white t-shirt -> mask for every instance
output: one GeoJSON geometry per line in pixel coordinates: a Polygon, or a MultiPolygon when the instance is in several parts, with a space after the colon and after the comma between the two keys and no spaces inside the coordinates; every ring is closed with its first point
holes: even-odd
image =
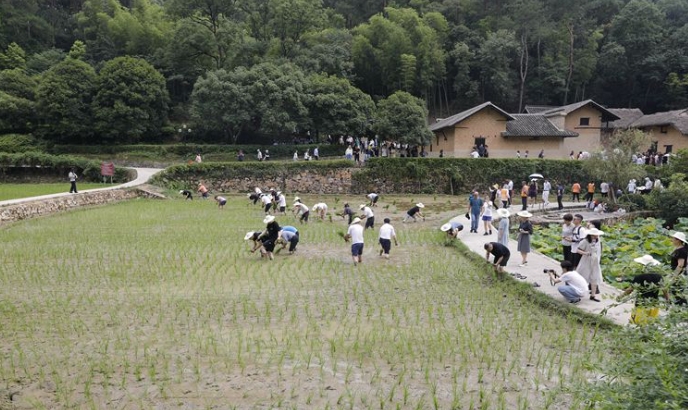
{"type": "Polygon", "coordinates": [[[270,204],[272,201],[272,196],[270,195],[263,195],[261,198],[262,203],[265,205],[270,204]]]}
{"type": "Polygon", "coordinates": [[[360,243],[364,243],[364,239],[363,234],[364,229],[362,225],[358,224],[353,224],[349,226],[347,234],[351,236],[351,239],[353,244],[360,243]]]}
{"type": "Polygon", "coordinates": [[[371,208],[366,206],[367,207],[364,207],[363,211],[366,218],[374,217],[374,214],[371,208]]]}
{"type": "Polygon", "coordinates": [[[483,205],[483,216],[493,217],[492,216],[492,209],[493,205],[492,205],[491,201],[485,201],[483,205]]]}
{"type": "Polygon", "coordinates": [[[588,283],[578,272],[574,271],[570,271],[563,274],[560,278],[563,282],[567,284],[573,288],[580,297],[586,294],[588,290],[588,283]]]}
{"type": "Polygon", "coordinates": [[[299,208],[301,213],[304,213],[309,211],[309,209],[305,204],[301,203],[298,203],[294,205],[294,207],[299,208]]]}
{"type": "Polygon", "coordinates": [[[286,207],[286,198],[283,194],[278,197],[278,206],[281,207],[286,207]]]}
{"type": "Polygon", "coordinates": [[[371,193],[367,195],[367,197],[369,200],[373,200],[377,197],[379,196],[375,193],[371,193]]]}
{"type": "Polygon", "coordinates": [[[582,228],[582,226],[575,226],[575,224],[572,230],[572,237],[571,250],[572,254],[577,252],[580,240],[585,239],[580,237],[580,232],[582,228]]]}
{"type": "Polygon", "coordinates": [[[394,227],[390,224],[386,223],[380,227],[379,233],[379,237],[380,239],[384,239],[391,240],[393,236],[394,237],[396,236],[394,227]]]}
{"type": "Polygon", "coordinates": [[[549,181],[545,181],[543,185],[543,191],[551,191],[551,185],[549,181]]]}
{"type": "Polygon", "coordinates": [[[322,210],[327,211],[328,207],[325,203],[318,203],[314,205],[313,205],[312,209],[315,211],[319,211],[322,210]]]}

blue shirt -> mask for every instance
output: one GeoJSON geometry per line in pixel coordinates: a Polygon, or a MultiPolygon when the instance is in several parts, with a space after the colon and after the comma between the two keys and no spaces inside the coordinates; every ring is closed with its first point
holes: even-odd
{"type": "Polygon", "coordinates": [[[285,226],[281,228],[283,229],[281,230],[290,232],[294,233],[296,233],[299,231],[293,226],[285,226]]]}
{"type": "Polygon", "coordinates": [[[475,198],[472,194],[469,198],[469,202],[472,214],[479,214],[483,205],[483,200],[480,198],[475,198]]]}

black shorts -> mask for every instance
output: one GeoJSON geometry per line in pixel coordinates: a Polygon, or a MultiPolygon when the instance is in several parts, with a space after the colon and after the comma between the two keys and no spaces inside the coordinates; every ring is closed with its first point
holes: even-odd
{"type": "MultiPolygon", "coordinates": [[[[503,267],[505,267],[506,266],[508,261],[510,257],[510,253],[509,255],[505,255],[502,259],[499,265],[503,267]]],[[[495,264],[498,258],[496,256],[494,262],[495,264]]]]}
{"type": "Polygon", "coordinates": [[[297,244],[298,246],[299,240],[299,235],[300,234],[296,233],[289,242],[290,243],[289,250],[291,252],[295,251],[297,244]]]}
{"type": "Polygon", "coordinates": [[[267,213],[269,212],[272,206],[272,205],[273,204],[269,203],[265,205],[264,212],[267,213]]]}
{"type": "Polygon", "coordinates": [[[373,229],[374,227],[374,217],[368,217],[367,219],[366,217],[366,222],[364,228],[365,229],[369,228],[373,229]]]}
{"type": "Polygon", "coordinates": [[[280,212],[282,213],[286,212],[286,207],[284,206],[280,206],[279,209],[280,212]]]}
{"type": "Polygon", "coordinates": [[[374,197],[372,200],[372,204],[376,204],[379,198],[380,197],[374,197]]]}
{"type": "Polygon", "coordinates": [[[273,252],[275,247],[275,241],[274,241],[271,239],[267,239],[262,242],[264,249],[269,252],[273,252]]]}
{"type": "Polygon", "coordinates": [[[389,239],[385,239],[381,238],[380,237],[379,242],[383,250],[384,254],[389,254],[391,247],[391,240],[389,239]]]}
{"type": "Polygon", "coordinates": [[[303,221],[308,222],[309,215],[309,211],[307,211],[303,213],[300,219],[300,221],[303,221]]]}

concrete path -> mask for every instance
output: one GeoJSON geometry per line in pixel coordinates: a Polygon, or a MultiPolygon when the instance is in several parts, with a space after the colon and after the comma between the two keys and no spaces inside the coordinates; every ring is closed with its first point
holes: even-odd
{"type": "MultiPolygon", "coordinates": [[[[96,188],[87,190],[79,191],[79,193],[83,193],[110,190],[133,187],[145,184],[153,175],[163,170],[164,169],[150,168],[130,168],[136,171],[137,175],[136,179],[126,183],[102,188],[96,188]]],[[[38,196],[8,200],[4,201],[0,201],[0,207],[8,205],[12,205],[29,202],[74,195],[76,195],[66,192],[61,193],[38,196]]],[[[65,185],[65,189],[68,190],[69,186],[68,181],[65,185]]]]}
{"type": "MultiPolygon", "coordinates": [[[[558,262],[532,249],[527,258],[527,267],[519,267],[521,256],[517,249],[517,242],[511,238],[509,245],[511,256],[505,270],[510,273],[518,274],[528,277],[524,281],[532,284],[536,283],[540,285],[536,289],[557,300],[565,301],[558,291],[556,286],[551,286],[548,275],[543,273],[543,269],[553,269],[558,273],[562,273],[558,262]]],[[[470,249],[485,258],[484,243],[497,240],[497,232],[495,228],[492,235],[485,236],[482,221],[480,221],[478,233],[470,233],[470,221],[463,215],[450,219],[464,225],[464,229],[458,238],[470,249]]],[[[604,282],[600,287],[599,302],[591,301],[587,295],[575,306],[588,312],[598,314],[604,309],[616,303],[615,298],[621,294],[620,290],[604,282]]],[[[623,325],[628,324],[632,307],[632,303],[626,303],[607,310],[606,317],[618,324],[623,325]]],[[[565,203],[563,212],[556,209],[556,204],[550,206],[547,210],[547,214],[567,213],[581,213],[580,203],[565,203]]],[[[513,214],[521,209],[520,205],[509,208],[513,214]]],[[[536,214],[540,211],[529,208],[530,213],[536,214]]],[[[512,225],[509,229],[513,232],[515,223],[512,218],[512,225]]],[[[493,222],[496,229],[497,222],[493,222]]],[[[604,247],[604,236],[602,242],[604,247]]],[[[494,258],[490,256],[491,262],[494,258]]]]}

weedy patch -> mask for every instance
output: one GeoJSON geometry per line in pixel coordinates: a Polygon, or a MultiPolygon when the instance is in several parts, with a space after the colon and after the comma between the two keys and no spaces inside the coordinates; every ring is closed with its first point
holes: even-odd
{"type": "MultiPolygon", "coordinates": [[[[454,247],[444,246],[444,235],[431,222],[401,225],[399,215],[386,214],[382,206],[376,208],[376,219],[392,215],[400,241],[389,261],[378,257],[377,231],[365,231],[364,263],[354,268],[347,245],[338,234],[346,227],[342,219],[301,225],[290,215],[276,217],[280,225],[296,224],[302,237],[295,255],[280,254],[271,262],[251,253],[243,237],[246,231],[263,228],[261,208],[246,206],[246,197],[233,195],[223,211],[209,201],[153,201],[141,199],[105,207],[16,223],[3,229],[0,272],[0,378],[18,406],[42,408],[215,408],[400,408],[567,409],[583,407],[577,392],[589,376],[588,363],[606,355],[593,341],[594,329],[541,308],[505,283],[493,283],[485,269],[475,265],[454,247]]],[[[415,198],[432,209],[433,198],[415,198]]],[[[340,198],[356,205],[358,198],[340,198]]],[[[438,204],[447,204],[447,198],[436,198],[438,204]]]]}

